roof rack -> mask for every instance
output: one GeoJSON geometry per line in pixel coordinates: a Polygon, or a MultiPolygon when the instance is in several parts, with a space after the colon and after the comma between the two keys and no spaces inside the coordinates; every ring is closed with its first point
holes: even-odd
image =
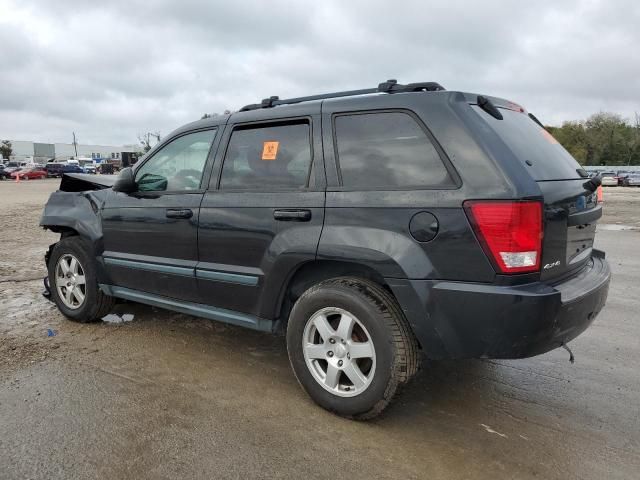
{"type": "Polygon", "coordinates": [[[443,91],[446,89],[438,83],[434,82],[424,82],[405,84],[407,85],[398,84],[396,79],[391,79],[379,84],[377,88],[373,88],[347,91],[301,97],[280,100],[278,96],[272,96],[263,100],[258,104],[252,104],[242,107],[240,111],[247,111],[265,108],[269,108],[280,105],[294,104],[308,101],[362,95],[377,93],[389,93],[422,92],[443,91]]]}

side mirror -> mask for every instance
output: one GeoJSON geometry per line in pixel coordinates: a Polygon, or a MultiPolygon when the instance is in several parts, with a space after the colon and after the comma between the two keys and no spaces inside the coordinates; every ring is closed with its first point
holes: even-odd
{"type": "Polygon", "coordinates": [[[137,186],[134,178],[134,174],[132,168],[128,167],[121,170],[117,179],[112,187],[113,191],[125,193],[131,193],[137,190],[137,186]]]}

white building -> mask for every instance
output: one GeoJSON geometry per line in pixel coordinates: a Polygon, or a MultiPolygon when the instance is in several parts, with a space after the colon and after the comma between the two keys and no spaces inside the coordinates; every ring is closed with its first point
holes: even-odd
{"type": "Polygon", "coordinates": [[[37,161],[46,161],[53,158],[57,160],[63,161],[78,157],[89,158],[99,161],[105,159],[121,159],[122,153],[135,153],[142,149],[136,145],[109,146],[103,145],[91,145],[77,144],[74,148],[74,144],[62,143],[41,143],[30,141],[10,140],[12,145],[13,154],[12,159],[19,161],[30,160],[37,161]]]}

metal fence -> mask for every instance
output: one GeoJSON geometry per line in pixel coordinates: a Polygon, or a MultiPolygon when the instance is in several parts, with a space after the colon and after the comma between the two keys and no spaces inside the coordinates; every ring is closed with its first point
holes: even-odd
{"type": "Polygon", "coordinates": [[[640,166],[614,166],[610,165],[606,166],[599,165],[597,166],[583,166],[584,169],[588,171],[611,172],[625,171],[636,172],[640,173],[640,166]]]}

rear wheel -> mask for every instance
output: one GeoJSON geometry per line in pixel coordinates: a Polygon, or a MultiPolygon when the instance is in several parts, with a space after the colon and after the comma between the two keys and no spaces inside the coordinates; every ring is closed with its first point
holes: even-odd
{"type": "Polygon", "coordinates": [[[114,304],[114,299],[104,294],[98,287],[94,262],[87,243],[79,236],[65,238],[56,244],[49,259],[48,270],[49,282],[52,298],[61,312],[71,320],[84,323],[99,320],[110,312],[114,304]]]}
{"type": "Polygon", "coordinates": [[[395,299],[379,285],[359,278],[344,277],[323,282],[309,289],[298,299],[291,312],[287,332],[287,344],[291,365],[300,384],[316,403],[328,410],[343,416],[359,419],[370,419],[380,414],[392,399],[399,387],[410,379],[418,369],[418,352],[417,343],[395,299]]]}

